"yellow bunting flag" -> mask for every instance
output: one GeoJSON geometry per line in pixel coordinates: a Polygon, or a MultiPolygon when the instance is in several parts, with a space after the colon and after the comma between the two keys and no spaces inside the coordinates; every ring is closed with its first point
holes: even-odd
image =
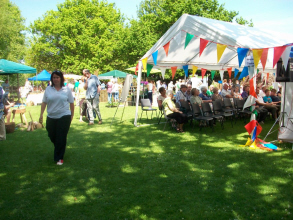
{"type": "Polygon", "coordinates": [[[254,65],[255,68],[257,68],[259,62],[261,57],[262,57],[263,49],[253,49],[252,52],[253,50],[254,65]]]}
{"type": "Polygon", "coordinates": [[[146,65],[147,67],[147,63],[148,57],[147,57],[143,59],[142,58],[142,62],[144,70],[147,70],[146,65]]]}
{"type": "Polygon", "coordinates": [[[228,45],[217,44],[217,62],[219,62],[223,54],[223,53],[225,50],[227,46],[228,45]]]}
{"type": "Polygon", "coordinates": [[[192,66],[192,68],[193,72],[192,77],[194,77],[196,72],[198,68],[197,66],[192,66]]]}

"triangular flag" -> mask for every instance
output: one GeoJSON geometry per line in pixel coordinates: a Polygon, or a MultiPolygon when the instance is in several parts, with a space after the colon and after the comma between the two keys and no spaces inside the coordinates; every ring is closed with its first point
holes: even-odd
{"type": "Polygon", "coordinates": [[[245,58],[246,55],[249,50],[248,48],[237,48],[238,58],[239,63],[239,67],[240,67],[242,63],[244,58],[245,58]]]}
{"type": "Polygon", "coordinates": [[[227,69],[229,75],[229,78],[231,78],[232,68],[233,67],[230,67],[228,68],[227,69]]]}
{"type": "Polygon", "coordinates": [[[162,78],[164,79],[166,68],[161,67],[160,70],[161,70],[162,78]]]}
{"type": "MultiPolygon", "coordinates": [[[[252,133],[251,137],[252,141],[256,141],[255,140],[257,137],[257,127],[256,125],[252,133]]],[[[255,145],[256,145],[256,144],[255,143],[255,145]]]]}
{"type": "Polygon", "coordinates": [[[178,45],[181,43],[181,30],[174,38],[174,39],[178,45]]]}
{"type": "Polygon", "coordinates": [[[213,81],[215,73],[217,71],[213,70],[211,72],[211,78],[213,81]]]}
{"type": "Polygon", "coordinates": [[[189,34],[187,31],[186,35],[185,44],[184,50],[185,49],[191,40],[194,36],[195,35],[189,34]]]}
{"type": "Polygon", "coordinates": [[[246,66],[245,66],[242,71],[238,79],[239,80],[240,80],[245,77],[249,75],[248,71],[248,67],[246,66]]]}
{"type": "Polygon", "coordinates": [[[192,77],[194,77],[196,72],[198,68],[197,66],[192,66],[192,68],[193,72],[192,77]]]}
{"type": "Polygon", "coordinates": [[[186,66],[183,66],[183,69],[185,73],[186,78],[188,78],[188,65],[184,65],[186,66]]]}
{"type": "Polygon", "coordinates": [[[206,47],[209,42],[210,41],[200,38],[200,55],[199,55],[200,57],[203,51],[206,47]]]}
{"type": "Polygon", "coordinates": [[[253,52],[254,66],[256,69],[258,65],[263,52],[263,49],[253,49],[252,52],[253,52]]]}
{"type": "Polygon", "coordinates": [[[261,58],[261,62],[263,67],[263,72],[265,69],[267,58],[268,52],[268,48],[264,48],[262,54],[261,58]]]}
{"type": "Polygon", "coordinates": [[[217,62],[219,62],[223,54],[223,53],[225,50],[227,46],[228,45],[218,44],[217,45],[217,62]]]}
{"type": "Polygon", "coordinates": [[[202,78],[203,80],[203,78],[206,73],[207,69],[201,68],[201,72],[202,78]]]}
{"type": "Polygon", "coordinates": [[[163,47],[165,51],[167,57],[168,55],[169,48],[170,44],[170,40],[168,43],[163,46],[163,47]]]}
{"type": "Polygon", "coordinates": [[[257,75],[259,73],[259,69],[257,69],[257,75]]]}
{"type": "Polygon", "coordinates": [[[154,63],[154,65],[157,65],[157,62],[158,50],[152,54],[153,59],[154,63]]]}
{"type": "Polygon", "coordinates": [[[249,91],[250,95],[251,95],[255,97],[256,98],[257,98],[257,94],[255,92],[254,84],[253,79],[252,77],[249,81],[250,87],[250,93],[249,91]]]}
{"type": "Polygon", "coordinates": [[[135,75],[137,75],[137,71],[139,66],[139,63],[137,63],[135,70],[135,75]]]}
{"type": "Polygon", "coordinates": [[[285,50],[281,56],[282,58],[283,64],[286,72],[287,67],[290,54],[291,50],[291,47],[293,46],[287,46],[285,50]]]}
{"type": "Polygon", "coordinates": [[[153,65],[149,64],[147,64],[147,77],[148,77],[150,73],[152,68],[153,68],[153,65]]]}
{"type": "Polygon", "coordinates": [[[257,125],[257,121],[255,120],[253,120],[251,121],[243,127],[245,127],[245,128],[249,134],[250,135],[256,126],[257,125]]]}
{"type": "Polygon", "coordinates": [[[249,107],[255,104],[255,97],[254,97],[251,95],[249,95],[244,104],[243,109],[244,111],[244,109],[249,107]]]}
{"type": "Polygon", "coordinates": [[[235,68],[234,73],[234,77],[235,79],[239,71],[239,69],[235,68]]]}
{"type": "Polygon", "coordinates": [[[224,70],[219,70],[220,75],[221,79],[222,83],[223,81],[224,70]]]}
{"type": "Polygon", "coordinates": [[[148,70],[146,69],[147,67],[146,68],[147,64],[148,57],[147,57],[143,59],[142,58],[142,62],[144,70],[148,70]]]}
{"type": "Polygon", "coordinates": [[[275,47],[274,50],[273,66],[273,68],[274,68],[279,59],[285,50],[286,48],[286,46],[283,46],[279,47],[275,47]]]}
{"type": "Polygon", "coordinates": [[[269,78],[269,73],[267,73],[267,82],[269,78]]]}
{"type": "Polygon", "coordinates": [[[171,67],[172,75],[172,80],[173,80],[176,73],[177,67],[178,66],[173,66],[175,67],[171,67]]]}

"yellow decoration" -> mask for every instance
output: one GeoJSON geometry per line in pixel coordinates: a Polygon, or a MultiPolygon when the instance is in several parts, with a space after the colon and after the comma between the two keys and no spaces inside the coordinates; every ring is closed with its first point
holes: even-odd
{"type": "Polygon", "coordinates": [[[193,73],[192,76],[193,78],[198,68],[197,66],[192,66],[193,73]]]}
{"type": "Polygon", "coordinates": [[[228,45],[217,44],[217,62],[219,62],[223,54],[223,53],[225,50],[227,46],[228,45]]]}
{"type": "Polygon", "coordinates": [[[142,62],[144,70],[147,70],[146,65],[147,67],[147,63],[148,57],[147,57],[143,59],[142,58],[142,62]]]}
{"type": "Polygon", "coordinates": [[[257,148],[256,142],[254,141],[250,146],[250,148],[255,149],[257,148]]]}
{"type": "Polygon", "coordinates": [[[248,139],[245,145],[246,146],[250,146],[252,143],[251,139],[248,137],[248,139]]]}
{"type": "Polygon", "coordinates": [[[254,68],[257,68],[259,62],[263,52],[263,49],[255,49],[251,50],[253,51],[254,64],[254,68]]]}

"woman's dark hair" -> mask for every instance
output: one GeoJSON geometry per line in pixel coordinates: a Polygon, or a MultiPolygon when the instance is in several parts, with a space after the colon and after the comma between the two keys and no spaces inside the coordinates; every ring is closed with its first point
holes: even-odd
{"type": "Polygon", "coordinates": [[[62,88],[64,85],[64,80],[65,82],[63,74],[61,71],[57,70],[56,70],[52,72],[50,82],[51,80],[51,87],[54,87],[53,78],[53,76],[54,74],[60,77],[61,81],[60,83],[62,88]]]}

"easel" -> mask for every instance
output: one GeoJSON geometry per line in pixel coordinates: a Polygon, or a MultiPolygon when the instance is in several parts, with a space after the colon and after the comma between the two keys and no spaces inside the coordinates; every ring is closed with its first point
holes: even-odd
{"type": "Polygon", "coordinates": [[[112,119],[112,121],[110,127],[112,126],[114,119],[116,115],[121,102],[124,102],[123,113],[122,111],[121,122],[124,114],[126,103],[128,98],[128,94],[130,90],[132,82],[133,82],[133,75],[129,74],[128,74],[125,79],[125,80],[122,92],[121,98],[119,99],[119,103],[118,103],[116,111],[112,119]]]}

